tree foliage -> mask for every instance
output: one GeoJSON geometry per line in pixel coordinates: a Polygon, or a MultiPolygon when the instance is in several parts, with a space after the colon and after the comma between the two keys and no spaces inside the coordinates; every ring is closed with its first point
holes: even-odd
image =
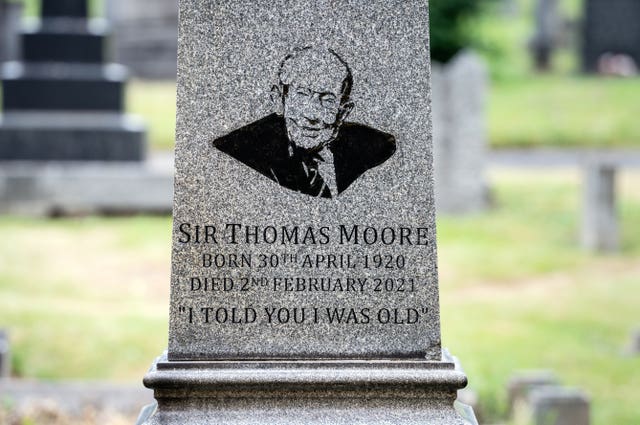
{"type": "Polygon", "coordinates": [[[469,33],[465,28],[466,20],[478,13],[482,4],[490,0],[430,0],[431,50],[433,61],[446,62],[454,56],[459,50],[470,45],[472,40],[470,40],[469,33]]]}

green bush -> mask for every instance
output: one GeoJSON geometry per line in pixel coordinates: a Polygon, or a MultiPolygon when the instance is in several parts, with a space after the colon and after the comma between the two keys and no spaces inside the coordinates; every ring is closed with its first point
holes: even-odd
{"type": "Polygon", "coordinates": [[[482,5],[492,0],[430,0],[431,32],[431,45],[432,59],[441,62],[446,62],[454,56],[457,52],[463,48],[472,45],[471,41],[470,32],[465,24],[469,18],[476,16],[480,11],[482,5]]]}

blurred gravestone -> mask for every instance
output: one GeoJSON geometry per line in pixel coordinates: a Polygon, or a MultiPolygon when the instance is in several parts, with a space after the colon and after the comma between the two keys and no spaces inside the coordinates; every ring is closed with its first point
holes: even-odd
{"type": "Polygon", "coordinates": [[[144,155],[144,132],[142,124],[123,114],[124,102],[124,85],[127,77],[126,68],[105,62],[105,28],[87,19],[87,0],[42,0],[42,24],[36,31],[22,34],[22,63],[12,62],[4,65],[1,71],[3,94],[3,115],[0,124],[0,160],[58,160],[141,161],[144,155]]]}
{"type": "Polygon", "coordinates": [[[0,64],[3,62],[17,60],[19,57],[19,37],[22,9],[22,3],[14,1],[0,0],[0,64]]]}
{"type": "Polygon", "coordinates": [[[108,4],[108,16],[114,28],[113,50],[117,61],[127,66],[135,76],[146,78],[160,78],[175,79],[177,70],[177,46],[178,0],[154,0],[151,8],[148,0],[111,0],[108,4]]]}
{"type": "Polygon", "coordinates": [[[2,68],[4,112],[0,124],[0,213],[36,215],[52,215],[105,213],[170,212],[173,181],[173,167],[170,155],[157,156],[145,161],[144,127],[140,120],[124,113],[124,86],[127,76],[126,67],[107,62],[106,44],[107,26],[104,20],[87,18],[87,0],[43,0],[41,9],[42,19],[36,30],[22,34],[24,62],[9,62],[2,68]]]}
{"type": "Polygon", "coordinates": [[[582,231],[581,235],[582,245],[587,250],[603,252],[614,252],[619,249],[620,239],[615,190],[615,183],[616,165],[600,160],[595,156],[586,160],[584,167],[583,187],[582,224],[582,231]]]}
{"type": "Polygon", "coordinates": [[[441,348],[436,250],[430,107],[428,1],[404,0],[392,8],[387,0],[352,1],[278,0],[259,2],[180,0],[180,16],[176,181],[168,352],[156,360],[143,382],[154,391],[159,408],[149,417],[143,414],[139,421],[148,424],[421,424],[460,425],[475,421],[468,409],[465,416],[453,408],[457,392],[467,380],[441,348]]]}
{"type": "Polygon", "coordinates": [[[536,388],[544,386],[552,386],[558,384],[558,380],[553,372],[545,370],[527,371],[520,372],[511,377],[507,386],[508,400],[508,411],[511,416],[517,411],[519,406],[527,402],[529,394],[536,388]]]}
{"type": "Polygon", "coordinates": [[[488,203],[488,189],[484,174],[487,140],[486,117],[486,105],[488,86],[487,68],[481,58],[471,51],[463,51],[445,65],[433,64],[432,68],[434,145],[435,159],[435,187],[438,213],[466,213],[484,210],[488,203]]]}
{"type": "Polygon", "coordinates": [[[589,399],[581,390],[551,386],[549,387],[540,387],[533,390],[529,395],[530,423],[533,425],[590,425],[590,403],[589,399]]]}
{"type": "Polygon", "coordinates": [[[542,71],[549,70],[551,66],[551,59],[553,51],[558,41],[561,24],[558,13],[558,0],[536,0],[535,15],[536,30],[531,43],[531,47],[533,54],[534,63],[537,70],[542,71]]]}
{"type": "Polygon", "coordinates": [[[4,329],[0,329],[0,379],[5,378],[9,378],[11,375],[11,356],[9,336],[8,332],[4,329]]]}
{"type": "Polygon", "coordinates": [[[616,67],[616,64],[607,64],[607,57],[614,58],[624,58],[628,61],[634,61],[635,65],[630,63],[624,67],[635,69],[640,65],[640,20],[640,0],[585,0],[585,20],[583,32],[582,63],[584,72],[596,72],[601,68],[616,67]]]}
{"type": "Polygon", "coordinates": [[[627,348],[627,353],[631,355],[636,356],[640,355],[640,328],[638,328],[633,330],[630,334],[629,342],[627,348]]]}

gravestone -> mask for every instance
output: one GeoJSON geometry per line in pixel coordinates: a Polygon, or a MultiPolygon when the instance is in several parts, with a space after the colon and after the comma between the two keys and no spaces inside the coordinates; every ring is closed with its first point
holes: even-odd
{"type": "Polygon", "coordinates": [[[583,391],[576,389],[552,386],[550,387],[541,387],[532,391],[529,397],[529,403],[531,411],[531,419],[530,423],[534,425],[590,425],[590,401],[583,391]]]}
{"type": "Polygon", "coordinates": [[[17,60],[19,57],[19,35],[22,12],[22,4],[14,1],[0,0],[0,64],[4,62],[17,60]]]}
{"type": "Polygon", "coordinates": [[[129,68],[133,75],[144,78],[152,78],[175,79],[177,70],[177,36],[178,14],[178,0],[155,0],[150,8],[148,0],[112,0],[108,3],[108,16],[114,28],[113,50],[116,60],[129,68]]]}
{"type": "Polygon", "coordinates": [[[629,338],[629,342],[626,350],[629,355],[636,356],[640,355],[640,328],[638,328],[633,330],[630,334],[629,338]]]}
{"type": "Polygon", "coordinates": [[[535,17],[536,29],[531,44],[534,62],[536,69],[540,71],[546,71],[550,69],[553,51],[558,42],[560,27],[561,25],[558,13],[558,0],[536,0],[535,17]]]}
{"type": "Polygon", "coordinates": [[[59,160],[140,161],[144,155],[144,129],[140,122],[124,114],[124,87],[128,74],[124,67],[106,62],[105,47],[106,29],[87,19],[87,0],[42,0],[42,20],[38,30],[22,34],[22,63],[12,62],[4,65],[0,72],[3,91],[3,115],[0,122],[0,160],[59,160]]]}
{"type": "Polygon", "coordinates": [[[485,64],[478,55],[470,51],[463,51],[446,64],[434,64],[432,68],[434,148],[435,156],[435,188],[437,209],[439,213],[461,214],[482,211],[488,207],[488,187],[485,177],[485,170],[487,143],[486,106],[488,86],[488,72],[485,64]]]}
{"type": "Polygon", "coordinates": [[[616,252],[619,248],[620,240],[615,190],[615,182],[616,166],[606,161],[602,161],[595,157],[587,159],[584,166],[582,218],[582,247],[588,250],[600,252],[616,252]]]}
{"type": "Polygon", "coordinates": [[[442,351],[439,315],[431,136],[428,34],[428,2],[416,0],[397,2],[390,8],[388,0],[350,1],[275,0],[251,2],[183,0],[180,4],[177,143],[169,343],[168,352],[156,360],[143,382],[153,390],[158,404],[154,414],[139,421],[148,424],[291,424],[295,423],[368,424],[463,424],[474,420],[467,410],[466,418],[453,408],[457,390],[466,385],[466,377],[442,351]]]}
{"type": "Polygon", "coordinates": [[[508,410],[510,417],[518,410],[520,406],[527,403],[528,397],[531,391],[539,387],[552,386],[559,384],[557,377],[553,372],[546,370],[539,370],[535,371],[528,371],[520,372],[510,378],[507,388],[508,400],[508,410]]]}
{"type": "Polygon", "coordinates": [[[636,66],[640,65],[640,27],[637,23],[640,19],[640,3],[636,0],[586,0],[585,5],[585,21],[583,27],[582,60],[582,67],[585,72],[598,72],[599,63],[603,55],[625,55],[635,61],[636,66]]]}

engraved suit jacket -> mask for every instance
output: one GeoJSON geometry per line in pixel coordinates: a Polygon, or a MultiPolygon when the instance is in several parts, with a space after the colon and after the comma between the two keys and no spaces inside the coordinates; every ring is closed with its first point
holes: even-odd
{"type": "MultiPolygon", "coordinates": [[[[320,194],[317,184],[312,184],[309,180],[307,169],[313,155],[299,148],[295,148],[289,141],[284,118],[276,114],[272,114],[234,131],[213,141],[212,146],[255,170],[286,188],[313,196],[331,197],[337,194],[331,194],[327,187],[320,194]]],[[[343,123],[336,138],[329,147],[334,156],[334,163],[338,193],[341,193],[366,171],[383,163],[396,152],[396,142],[394,136],[361,124],[351,123],[343,123]]]]}

